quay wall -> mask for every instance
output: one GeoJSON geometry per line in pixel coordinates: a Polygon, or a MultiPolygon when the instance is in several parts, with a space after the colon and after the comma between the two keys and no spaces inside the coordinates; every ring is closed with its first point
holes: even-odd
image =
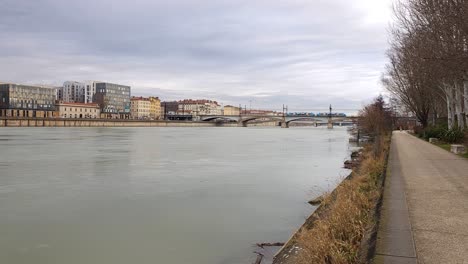
{"type": "Polygon", "coordinates": [[[69,118],[65,119],[59,118],[10,118],[0,118],[0,127],[214,127],[218,126],[229,127],[237,127],[238,123],[221,123],[193,121],[177,121],[159,120],[155,121],[137,120],[107,119],[75,119],[69,118]]]}

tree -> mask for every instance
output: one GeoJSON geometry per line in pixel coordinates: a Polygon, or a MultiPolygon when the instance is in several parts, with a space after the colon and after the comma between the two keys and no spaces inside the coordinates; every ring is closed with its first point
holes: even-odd
{"type": "Polygon", "coordinates": [[[427,113],[432,112],[433,116],[438,116],[439,112],[443,114],[446,112],[449,129],[456,125],[462,129],[468,122],[468,118],[465,114],[468,108],[468,1],[458,0],[400,0],[394,7],[396,22],[391,31],[391,48],[388,53],[389,61],[384,79],[385,87],[397,97],[405,105],[414,112],[423,126],[427,125],[427,113]],[[446,111],[443,111],[440,106],[443,102],[446,106],[446,111]]]}

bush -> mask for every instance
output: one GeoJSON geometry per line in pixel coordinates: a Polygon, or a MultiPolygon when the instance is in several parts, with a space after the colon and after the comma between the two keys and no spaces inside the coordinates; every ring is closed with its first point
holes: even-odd
{"type": "Polygon", "coordinates": [[[424,139],[429,140],[429,138],[437,138],[442,139],[448,130],[443,127],[439,126],[435,126],[437,127],[429,127],[425,129],[423,135],[424,139]]]}
{"type": "Polygon", "coordinates": [[[414,132],[418,137],[422,138],[424,134],[424,128],[421,126],[415,126],[414,128],[414,132]]]}
{"type": "Polygon", "coordinates": [[[447,130],[443,133],[442,137],[442,140],[448,143],[459,143],[463,141],[465,136],[464,131],[458,128],[455,128],[447,130]]]}

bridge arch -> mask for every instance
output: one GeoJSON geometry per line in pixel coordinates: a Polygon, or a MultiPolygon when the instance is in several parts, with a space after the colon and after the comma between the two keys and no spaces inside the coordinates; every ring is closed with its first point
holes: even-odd
{"type": "Polygon", "coordinates": [[[233,121],[237,122],[238,120],[238,118],[231,117],[227,116],[212,116],[208,117],[203,117],[199,120],[204,121],[214,121],[218,119],[220,119],[233,122],[233,121]]]}
{"type": "Polygon", "coordinates": [[[247,123],[251,121],[256,120],[262,119],[265,120],[266,118],[266,122],[271,121],[283,121],[283,119],[282,117],[274,116],[247,116],[249,117],[245,117],[240,120],[239,123],[243,125],[241,126],[247,126],[247,123]]]}

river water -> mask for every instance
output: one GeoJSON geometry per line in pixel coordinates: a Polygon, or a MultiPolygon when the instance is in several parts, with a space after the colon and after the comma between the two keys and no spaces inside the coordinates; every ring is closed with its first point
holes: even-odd
{"type": "Polygon", "coordinates": [[[348,171],[340,168],[349,154],[347,132],[343,127],[330,130],[322,128],[43,128],[1,128],[0,133],[0,263],[69,264],[186,264],[248,264],[254,261],[254,243],[286,241],[314,209],[306,201],[336,186],[348,171]]]}

